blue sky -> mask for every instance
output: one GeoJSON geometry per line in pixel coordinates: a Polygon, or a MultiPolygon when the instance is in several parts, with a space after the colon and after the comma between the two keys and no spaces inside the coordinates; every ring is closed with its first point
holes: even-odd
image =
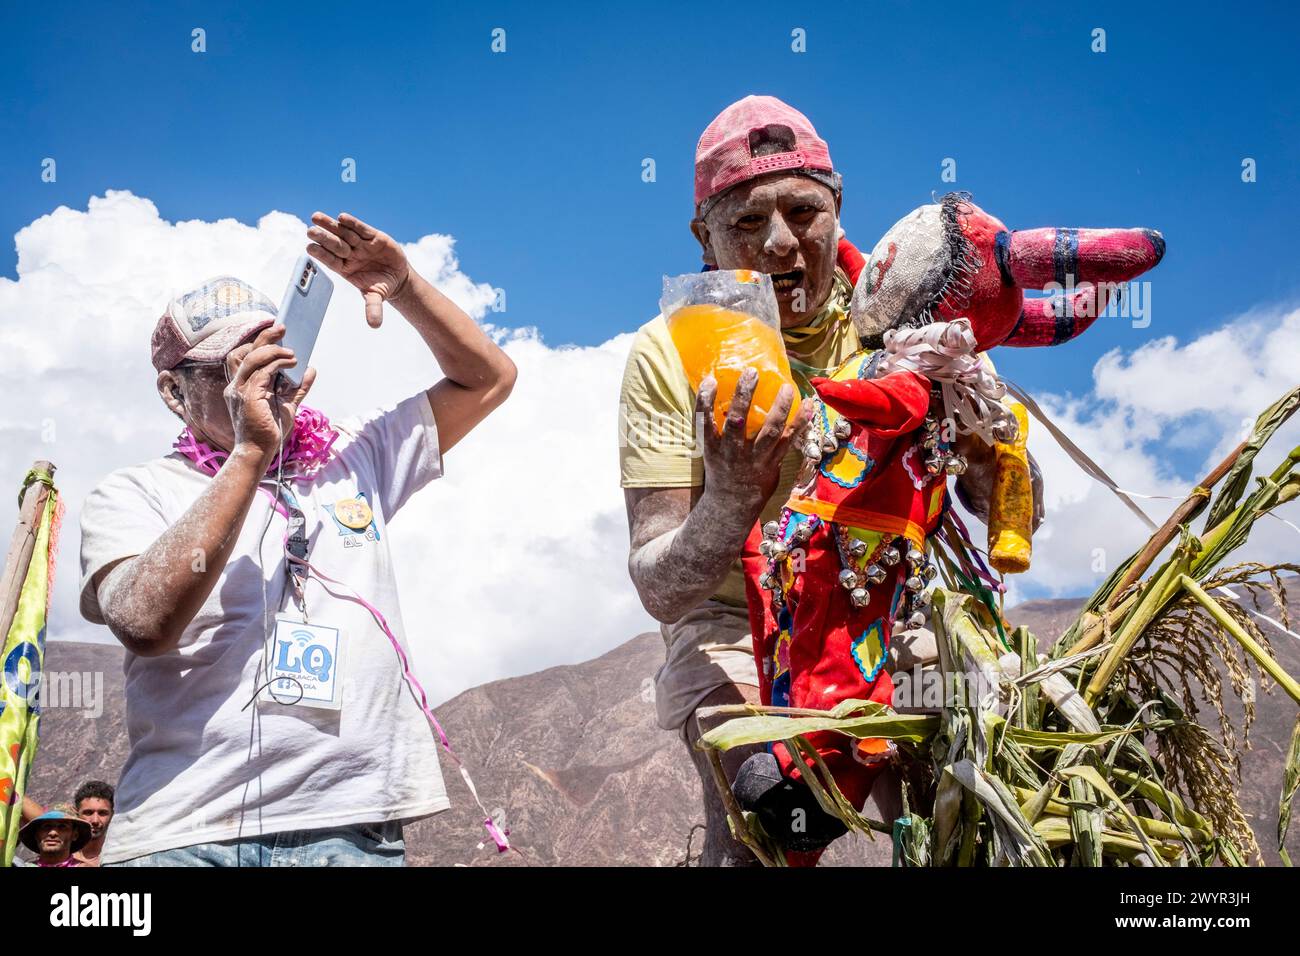
{"type": "MultiPolygon", "coordinates": [[[[957,160],[957,184],[1011,226],[1145,225],[1163,230],[1170,252],[1155,274],[1150,328],[1111,320],[1064,350],[1001,352],[1000,369],[1029,387],[1084,392],[1094,360],[1111,347],[1133,348],[1156,336],[1202,332],[1253,305],[1296,301],[1295,215],[1300,188],[1300,118],[1292,46],[1300,19],[1291,8],[1180,5],[1145,11],[1118,2],[1079,7],[865,3],[716,5],[664,3],[609,6],[530,4],[458,5],[353,3],[263,4],[173,3],[126,14],[129,4],[52,4],[11,8],[0,41],[0,174],[5,184],[0,226],[6,236],[61,204],[83,209],[90,195],[121,187],[154,200],[165,219],[255,219],[270,210],[348,209],[407,241],[432,231],[454,234],[465,273],[507,290],[506,324],[538,326],[549,343],[595,344],[653,315],[661,276],[699,267],[690,232],[692,151],[701,128],[726,104],[750,92],[774,93],[806,111],[828,141],[846,182],[844,226],[867,249],[894,220],[948,185],[939,180],[943,158],[957,160]],[[339,182],[342,157],[357,159],[358,182],[339,182]],[[40,182],[42,158],[58,160],[58,182],[40,182]],[[208,53],[190,52],[192,28],[206,29],[208,53]],[[1257,160],[1258,182],[1241,182],[1242,158],[1257,160]],[[491,53],[491,30],[506,29],[507,53],[491,53]],[[807,53],[791,52],[791,30],[806,30],[807,53]],[[1094,27],[1106,29],[1106,53],[1090,52],[1094,27]],[[645,157],[656,160],[657,182],[640,179],[645,157]]],[[[12,242],[0,254],[0,275],[17,275],[12,242]]]]}

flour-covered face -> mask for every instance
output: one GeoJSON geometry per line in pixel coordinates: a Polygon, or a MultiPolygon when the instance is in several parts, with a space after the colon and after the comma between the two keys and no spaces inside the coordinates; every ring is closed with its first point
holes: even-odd
{"type": "Polygon", "coordinates": [[[234,444],[234,430],[230,412],[225,400],[224,391],[228,383],[225,367],[220,364],[184,365],[159,375],[158,387],[164,401],[193,431],[197,437],[215,448],[230,450],[234,444]]]}
{"type": "Polygon", "coordinates": [[[804,324],[824,306],[833,285],[837,246],[839,201],[833,189],[806,176],[789,173],[774,173],[738,185],[726,193],[702,220],[694,220],[692,229],[703,248],[705,261],[723,270],[746,269],[768,273],[772,278],[783,328],[804,324]]]}
{"type": "MultiPolygon", "coordinates": [[[[252,341],[238,345],[228,353],[222,362],[198,363],[185,362],[173,369],[159,373],[157,383],[160,396],[171,411],[189,426],[198,439],[217,449],[228,451],[233,449],[235,441],[234,425],[226,394],[227,388],[237,375],[243,358],[257,345],[280,340],[283,326],[274,326],[262,332],[252,341]]],[[[296,389],[282,377],[276,384],[282,401],[289,402],[296,389]]]]}

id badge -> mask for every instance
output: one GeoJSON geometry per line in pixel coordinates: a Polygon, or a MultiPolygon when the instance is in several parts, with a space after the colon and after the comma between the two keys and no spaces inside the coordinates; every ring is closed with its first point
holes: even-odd
{"type": "Polygon", "coordinates": [[[290,706],[332,710],[340,710],[343,681],[341,672],[344,650],[344,635],[340,629],[324,624],[308,624],[290,615],[276,616],[270,668],[258,700],[290,706]]]}

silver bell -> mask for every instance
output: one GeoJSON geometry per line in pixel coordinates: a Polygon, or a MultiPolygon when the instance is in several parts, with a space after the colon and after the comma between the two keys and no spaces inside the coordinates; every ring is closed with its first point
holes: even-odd
{"type": "Polygon", "coordinates": [[[909,546],[906,557],[910,565],[919,565],[924,563],[925,559],[924,553],[909,542],[909,546]]]}
{"type": "Polygon", "coordinates": [[[778,582],[775,575],[770,572],[764,572],[759,578],[759,585],[762,589],[769,590],[776,590],[778,582]]]}
{"type": "Polygon", "coordinates": [[[843,569],[839,575],[839,584],[847,590],[855,590],[859,585],[859,578],[857,573],[850,569],[843,569]]]}
{"type": "Polygon", "coordinates": [[[868,546],[864,540],[854,538],[850,543],[847,550],[850,556],[856,559],[861,559],[866,556],[868,550],[868,546]]]}
{"type": "Polygon", "coordinates": [[[820,461],[822,457],[821,445],[817,441],[809,440],[803,445],[801,450],[804,457],[814,461],[820,461]]]}
{"type": "Polygon", "coordinates": [[[915,595],[913,601],[914,607],[922,609],[930,606],[931,602],[931,593],[923,590],[915,595]]]}
{"type": "Polygon", "coordinates": [[[842,439],[846,439],[850,437],[852,430],[852,424],[847,418],[839,418],[834,425],[834,433],[837,438],[842,439]]]}
{"type": "Polygon", "coordinates": [[[905,585],[906,589],[914,592],[918,592],[924,589],[925,585],[923,578],[918,575],[913,574],[907,578],[905,585]]]}
{"type": "Polygon", "coordinates": [[[779,522],[772,520],[765,523],[762,530],[764,537],[768,539],[777,539],[779,532],[779,522]]]}
{"type": "Polygon", "coordinates": [[[798,543],[806,543],[812,538],[812,529],[810,521],[803,521],[797,525],[792,534],[792,539],[798,543]]]}
{"type": "Polygon", "coordinates": [[[771,556],[771,549],[773,542],[765,538],[759,542],[758,551],[763,557],[770,558],[771,556]]]}
{"type": "Polygon", "coordinates": [[[929,433],[938,432],[940,424],[937,418],[931,417],[927,417],[924,422],[924,430],[929,433]]]}
{"type": "Polygon", "coordinates": [[[784,561],[789,556],[789,547],[783,542],[778,540],[770,543],[767,557],[776,562],[784,561]]]}
{"type": "Polygon", "coordinates": [[[823,456],[833,455],[839,449],[839,442],[835,436],[828,434],[823,437],[820,448],[823,456]]]}
{"type": "Polygon", "coordinates": [[[880,584],[885,580],[887,573],[884,568],[877,564],[873,563],[867,567],[865,574],[868,580],[872,584],[880,584]]]}
{"type": "Polygon", "coordinates": [[[895,547],[891,545],[883,549],[880,555],[880,559],[886,566],[893,566],[898,564],[901,559],[900,551],[895,547]]]}
{"type": "Polygon", "coordinates": [[[933,476],[941,473],[944,469],[944,459],[936,456],[928,458],[925,462],[925,466],[927,473],[933,476]]]}
{"type": "Polygon", "coordinates": [[[1006,444],[1014,442],[1018,436],[1019,430],[1017,421],[1013,418],[998,420],[993,426],[993,432],[995,439],[999,442],[1006,444]]]}
{"type": "Polygon", "coordinates": [[[921,443],[922,448],[929,450],[934,449],[938,443],[937,437],[931,433],[923,439],[921,443]]]}
{"type": "Polygon", "coordinates": [[[859,608],[864,607],[870,602],[870,594],[865,588],[854,588],[850,593],[850,598],[853,605],[859,608]]]}
{"type": "Polygon", "coordinates": [[[923,566],[920,570],[920,574],[927,582],[933,580],[937,577],[938,573],[937,567],[932,563],[923,566]]]}
{"type": "Polygon", "coordinates": [[[959,455],[955,455],[948,458],[945,465],[946,474],[957,476],[964,474],[967,469],[967,462],[965,458],[959,455]]]}
{"type": "Polygon", "coordinates": [[[916,611],[909,616],[907,620],[907,628],[918,628],[923,627],[926,622],[926,617],[921,611],[916,611]]]}

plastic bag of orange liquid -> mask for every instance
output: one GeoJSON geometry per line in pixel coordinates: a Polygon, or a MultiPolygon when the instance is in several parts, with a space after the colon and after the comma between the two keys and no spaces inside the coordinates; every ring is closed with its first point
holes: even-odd
{"type": "Polygon", "coordinates": [[[799,403],[780,329],[779,311],[769,276],[757,272],[739,270],[704,272],[664,278],[660,307],[693,391],[697,391],[704,378],[711,374],[718,381],[714,410],[715,428],[721,429],[741,374],[752,366],[759,375],[747,419],[746,436],[753,437],[762,426],[784,383],[795,389],[789,420],[795,418],[799,403]]]}

